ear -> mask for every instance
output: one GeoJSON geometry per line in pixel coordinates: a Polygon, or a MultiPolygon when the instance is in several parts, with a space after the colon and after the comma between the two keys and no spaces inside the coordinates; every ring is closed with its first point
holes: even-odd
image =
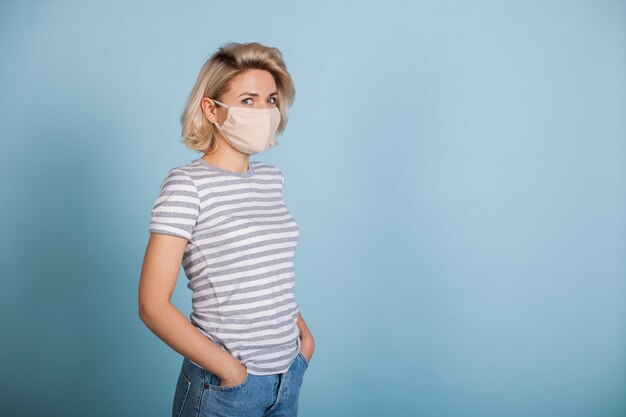
{"type": "Polygon", "coordinates": [[[217,118],[216,111],[217,107],[215,103],[210,99],[206,97],[204,97],[201,101],[201,107],[204,115],[211,123],[215,123],[217,122],[217,118]]]}

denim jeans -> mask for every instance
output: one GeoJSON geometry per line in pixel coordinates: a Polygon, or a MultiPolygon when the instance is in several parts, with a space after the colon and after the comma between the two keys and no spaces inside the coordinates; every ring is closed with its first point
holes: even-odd
{"type": "Polygon", "coordinates": [[[288,371],[282,374],[264,375],[254,375],[249,373],[246,379],[238,385],[230,387],[221,387],[219,377],[203,368],[197,366],[184,357],[181,369],[175,390],[172,417],[297,417],[299,394],[305,372],[308,367],[308,363],[300,351],[292,362],[288,371]]]}

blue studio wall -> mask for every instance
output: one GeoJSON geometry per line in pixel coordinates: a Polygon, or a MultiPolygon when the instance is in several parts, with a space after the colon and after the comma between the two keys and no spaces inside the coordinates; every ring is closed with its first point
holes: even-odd
{"type": "MultiPolygon", "coordinates": [[[[147,238],[151,205],[168,170],[201,156],[181,145],[179,115],[203,61],[226,41],[258,41],[281,49],[296,85],[297,97],[279,146],[251,159],[274,162],[285,174],[285,200],[302,231],[296,255],[296,294],[301,311],[316,339],[316,349],[302,387],[299,416],[559,417],[564,416],[626,416],[626,6],[624,1],[246,1],[15,1],[0,2],[1,273],[1,414],[8,416],[168,416],[182,358],[147,329],[137,315],[137,286],[147,238]]],[[[188,316],[192,296],[181,271],[173,302],[188,316]]]]}

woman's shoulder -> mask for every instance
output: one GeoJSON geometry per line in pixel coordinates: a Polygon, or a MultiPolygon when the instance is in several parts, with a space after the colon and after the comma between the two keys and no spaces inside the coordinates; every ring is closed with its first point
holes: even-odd
{"type": "Polygon", "coordinates": [[[270,178],[274,181],[280,181],[281,187],[285,184],[285,179],[283,174],[279,167],[275,164],[267,162],[261,161],[255,161],[254,169],[256,175],[262,175],[270,178]]]}
{"type": "Polygon", "coordinates": [[[170,165],[165,174],[163,179],[162,184],[163,185],[172,181],[179,181],[183,180],[192,181],[195,176],[194,172],[197,172],[197,168],[199,164],[197,159],[184,164],[179,164],[174,166],[170,165]]]}
{"type": "Polygon", "coordinates": [[[187,172],[200,164],[200,160],[198,159],[194,159],[184,164],[179,164],[174,166],[170,165],[169,171],[176,171],[176,170],[180,171],[187,172]]]}
{"type": "Polygon", "coordinates": [[[282,172],[278,166],[276,164],[264,161],[251,161],[253,160],[249,161],[254,164],[255,171],[263,171],[267,173],[270,172],[275,173],[282,176],[282,172]]]}

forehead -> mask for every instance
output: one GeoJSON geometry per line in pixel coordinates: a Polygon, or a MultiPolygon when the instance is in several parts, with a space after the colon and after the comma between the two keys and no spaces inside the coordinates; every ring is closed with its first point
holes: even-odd
{"type": "Polygon", "coordinates": [[[270,93],[276,90],[276,85],[274,79],[270,72],[263,70],[253,69],[251,70],[246,70],[231,80],[229,92],[250,91],[254,91],[260,93],[267,92],[265,93],[270,93]]]}

